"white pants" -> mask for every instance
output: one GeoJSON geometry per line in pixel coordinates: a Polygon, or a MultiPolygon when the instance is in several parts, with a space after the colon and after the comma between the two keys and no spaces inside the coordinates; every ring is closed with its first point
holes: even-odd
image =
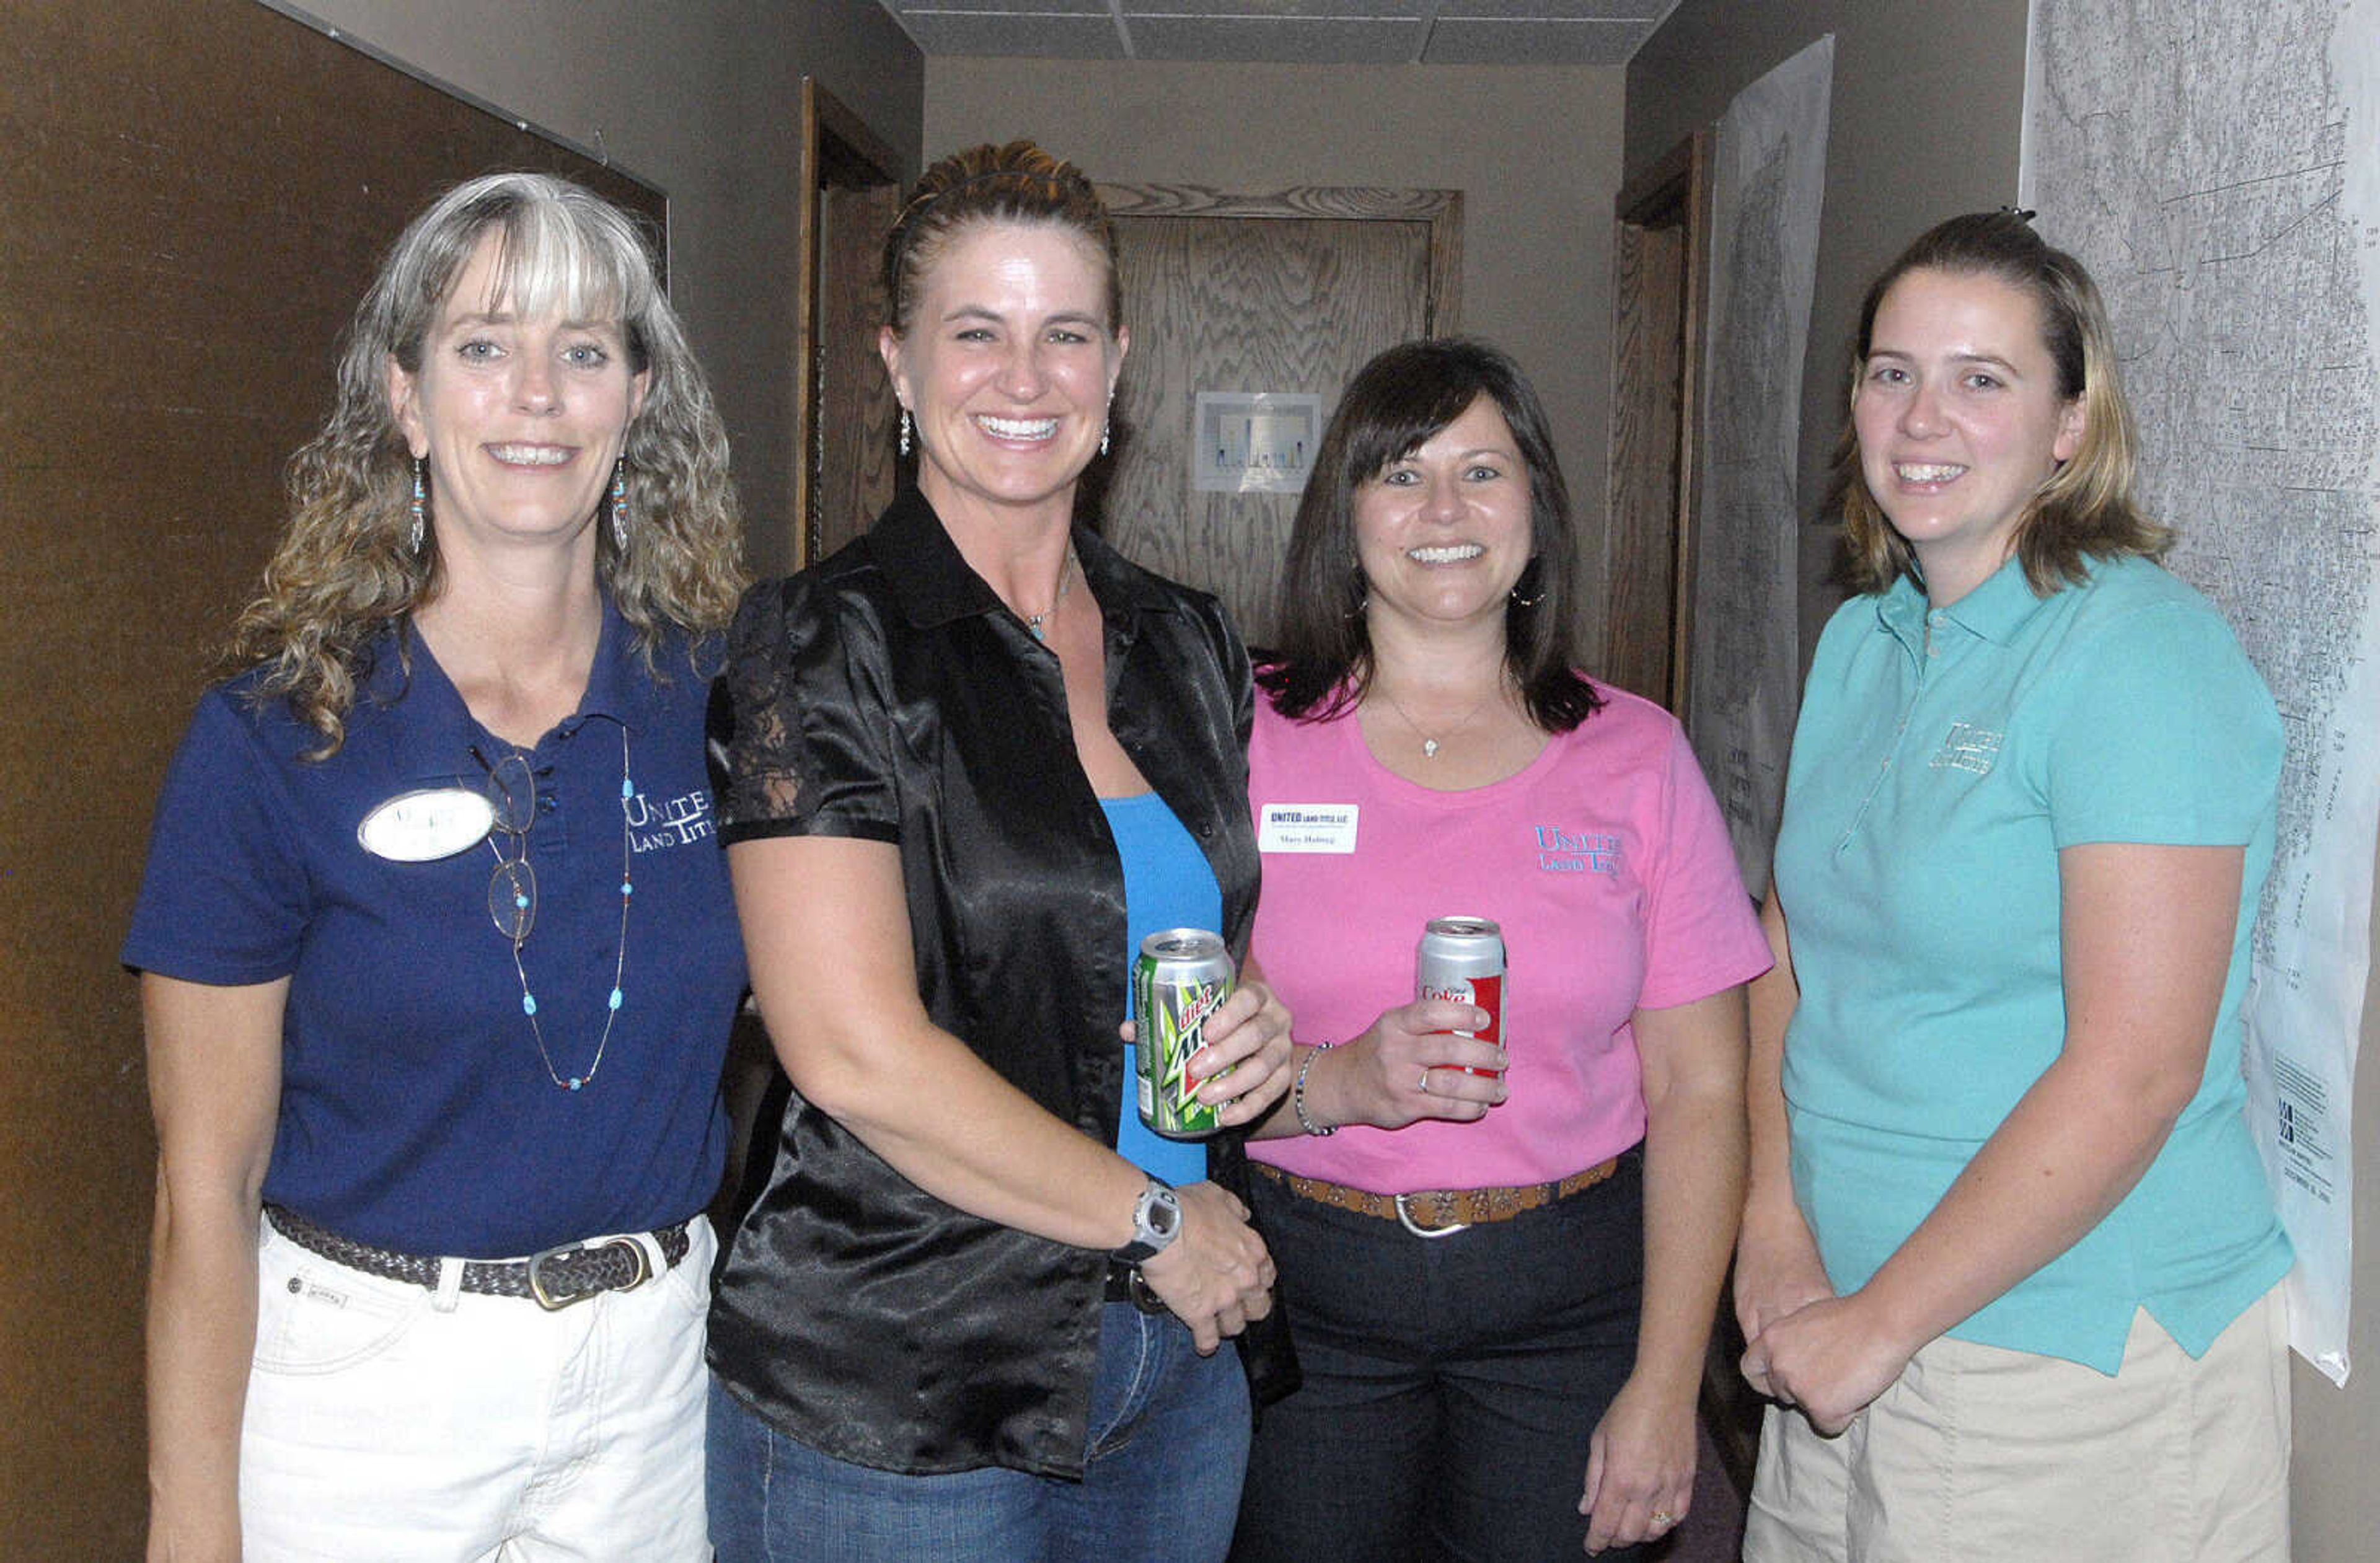
{"type": "Polygon", "coordinates": [[[366,1275],[303,1250],[266,1225],[261,1235],[258,1336],[242,1433],[239,1492],[248,1563],[471,1563],[492,1559],[701,1563],[710,1557],[704,1513],[704,1325],[714,1242],[706,1221],[696,1218],[687,1256],[635,1290],[608,1292],[550,1314],[529,1300],[431,1290],[366,1275]]]}
{"type": "Polygon", "coordinates": [[[2286,1308],[2277,1286],[2229,1325],[2201,1359],[2192,1360],[2143,1310],[2136,1312],[2119,1373],[2113,1378],[2074,1362],[1942,1338],[1919,1351],[1900,1378],[1837,1438],[1820,1438],[1799,1412],[1767,1407],[1742,1557],[1757,1563],[2288,1563],[2290,1418],[2286,1308]]]}

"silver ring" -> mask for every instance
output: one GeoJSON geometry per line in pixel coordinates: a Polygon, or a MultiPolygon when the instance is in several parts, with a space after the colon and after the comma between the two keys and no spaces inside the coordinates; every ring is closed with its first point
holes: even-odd
{"type": "Polygon", "coordinates": [[[1421,1068],[1417,1085],[1417,1089],[1420,1094],[1427,1095],[1430,1094],[1428,1080],[1429,1067],[1425,1065],[1421,1068]]]}

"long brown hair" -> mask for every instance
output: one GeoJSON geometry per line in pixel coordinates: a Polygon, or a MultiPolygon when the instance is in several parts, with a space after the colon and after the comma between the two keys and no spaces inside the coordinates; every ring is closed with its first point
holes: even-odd
{"type": "Polygon", "coordinates": [[[1483,395],[1495,404],[1512,434],[1529,475],[1531,556],[1506,606],[1505,671],[1539,728],[1555,733],[1571,731],[1600,706],[1602,700],[1575,669],[1570,625],[1576,591],[1575,536],[1570,504],[1542,405],[1515,362],[1500,349],[1475,340],[1451,338],[1408,341],[1377,355],[1353,377],[1324,434],[1296,511],[1286,564],[1279,648],[1257,678],[1278,711],[1293,719],[1328,720],[1360,699],[1376,671],[1364,609],[1367,588],[1355,545],[1354,506],[1356,490],[1461,418],[1483,395]]]}

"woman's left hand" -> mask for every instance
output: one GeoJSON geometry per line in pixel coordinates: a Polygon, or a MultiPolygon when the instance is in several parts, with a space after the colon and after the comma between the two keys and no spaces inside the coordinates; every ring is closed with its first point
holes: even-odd
{"type": "Polygon", "coordinates": [[[1662,1394],[1640,1376],[1633,1375],[1616,1396],[1593,1434],[1580,1510],[1589,1520],[1585,1550],[1589,1554],[1661,1538],[1685,1516],[1691,1504],[1697,1453],[1694,1395],[1662,1394]]]}
{"type": "Polygon", "coordinates": [[[1244,976],[1233,992],[1206,1023],[1203,1046],[1188,1060],[1189,1071],[1205,1082],[1196,1093],[1198,1099],[1217,1107],[1221,1126],[1235,1127],[1263,1119],[1281,1100],[1292,1084],[1291,1015],[1286,1006],[1261,979],[1244,976]]]}
{"type": "Polygon", "coordinates": [[[1817,1300],[1773,1322],[1748,1346],[1742,1363],[1747,1380],[1782,1404],[1798,1407],[1816,1432],[1829,1438],[1842,1432],[1858,1413],[1896,1382],[1915,1352],[1870,1318],[1859,1292],[1847,1296],[1817,1300]]]}

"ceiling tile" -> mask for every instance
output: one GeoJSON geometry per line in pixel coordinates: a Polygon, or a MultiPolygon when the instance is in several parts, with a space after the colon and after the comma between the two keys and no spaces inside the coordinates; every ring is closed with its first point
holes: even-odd
{"type": "Polygon", "coordinates": [[[1001,15],[1033,20],[1050,16],[1080,16],[1106,18],[1111,14],[1108,0],[881,0],[887,9],[899,18],[917,14],[976,14],[1001,15]]]}
{"type": "Polygon", "coordinates": [[[1625,66],[1650,30],[1644,21],[1581,20],[1500,20],[1441,17],[1432,28],[1423,64],[1585,66],[1625,66]]]}
{"type": "Polygon", "coordinates": [[[1258,21],[1273,19],[1326,19],[1348,21],[1427,18],[1439,8],[1438,0],[1119,0],[1118,8],[1129,21],[1144,17],[1211,21],[1258,21]]]}
{"type": "Polygon", "coordinates": [[[1483,18],[1529,20],[1621,20],[1644,24],[1639,30],[1648,33],[1675,6],[1677,0],[1441,0],[1437,10],[1440,19],[1483,18]]]}
{"type": "Polygon", "coordinates": [[[1128,23],[1134,57],[1142,59],[1337,64],[1399,64],[1412,62],[1422,42],[1424,23],[1410,18],[1348,19],[1292,19],[1147,15],[1134,17],[1128,23]]]}
{"type": "Polygon", "coordinates": [[[911,9],[898,13],[900,21],[918,48],[929,56],[995,55],[1048,58],[1108,59],[1123,57],[1123,42],[1110,16],[998,15],[941,10],[911,9]]]}

